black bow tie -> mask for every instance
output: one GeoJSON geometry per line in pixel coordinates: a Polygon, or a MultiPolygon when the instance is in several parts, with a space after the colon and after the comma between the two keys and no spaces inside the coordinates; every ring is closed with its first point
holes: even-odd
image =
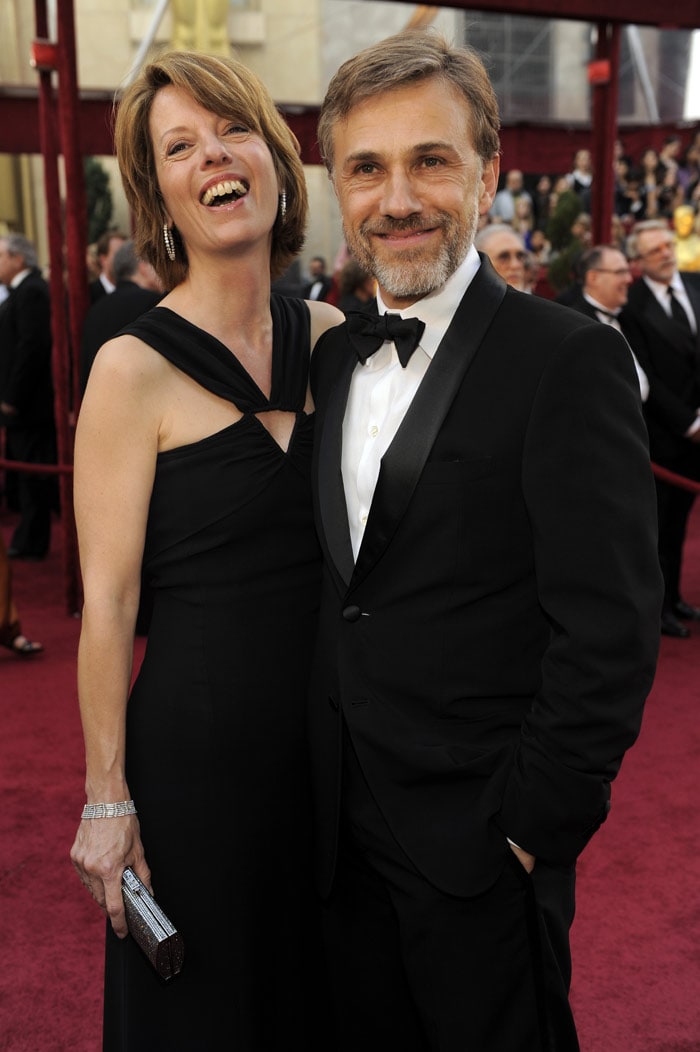
{"type": "Polygon", "coordinates": [[[405,368],[413,352],[418,345],[425,328],[425,323],[417,318],[403,319],[400,315],[388,313],[381,315],[373,315],[349,310],[346,316],[349,337],[360,361],[363,365],[369,357],[379,349],[386,340],[395,344],[401,365],[405,368]]]}

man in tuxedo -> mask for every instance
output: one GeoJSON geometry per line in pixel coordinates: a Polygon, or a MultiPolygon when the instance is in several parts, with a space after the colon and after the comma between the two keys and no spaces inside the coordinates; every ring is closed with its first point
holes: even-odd
{"type": "Polygon", "coordinates": [[[570,1052],[579,1048],[568,1002],[575,860],[608,812],[611,782],[638,731],[657,656],[661,583],[656,552],[654,494],[639,396],[629,348],[615,330],[507,286],[472,246],[478,215],[488,212],[498,182],[498,104],[482,63],[472,51],[452,48],[435,33],[407,31],[369,48],[345,63],[331,81],[320,115],[319,142],[341,209],[348,249],[378,281],[378,319],[353,316],[326,334],[314,352],[312,384],[316,404],[315,503],[325,562],[318,647],[310,690],[310,741],[316,816],[316,863],[339,1048],[347,1052],[543,1052],[570,1052]]]}
{"type": "Polygon", "coordinates": [[[116,284],[113,269],[113,262],[116,253],[127,239],[126,235],[117,230],[108,230],[101,235],[97,242],[97,259],[100,270],[99,276],[89,283],[89,293],[91,305],[105,296],[113,292],[116,284]]]}
{"type": "MultiPolygon", "coordinates": [[[[700,480],[700,275],[677,272],[673,233],[663,220],[645,220],[635,226],[628,244],[629,257],[637,261],[642,276],[630,287],[627,305],[620,316],[623,330],[648,376],[652,394],[645,408],[652,462],[690,480],[700,480]]],[[[663,634],[685,639],[690,631],[682,622],[700,621],[700,609],[686,602],[681,593],[682,556],[687,522],[695,497],[693,493],[657,477],[656,484],[658,511],[659,554],[665,587],[661,626],[663,634]]]]}
{"type": "Polygon", "coordinates": [[[326,264],[324,258],[320,256],[314,256],[311,260],[309,265],[310,281],[304,286],[303,298],[313,300],[326,300],[332,286],[332,279],[326,274],[326,264]]]}
{"type": "Polygon", "coordinates": [[[113,272],[116,284],[114,292],[97,300],[87,312],[83,326],[80,365],[80,388],[84,392],[92,364],[99,348],[115,336],[120,330],[159,302],[163,295],[162,285],[152,265],[137,256],[133,241],[129,240],[123,243],[116,253],[113,262],[113,272]]]}
{"type": "MultiPolygon", "coordinates": [[[[34,244],[19,233],[0,237],[0,280],[11,292],[1,309],[0,320],[0,423],[6,427],[8,453],[12,459],[22,462],[48,464],[56,463],[56,451],[51,360],[51,323],[49,287],[39,271],[34,244]]],[[[55,498],[55,479],[48,475],[24,472],[18,476],[18,497],[20,520],[13,534],[8,551],[10,558],[42,559],[47,553],[50,541],[51,513],[55,498]]]]}
{"type": "MultiPolygon", "coordinates": [[[[576,289],[569,303],[572,308],[600,322],[611,326],[621,333],[620,314],[627,301],[629,287],[632,281],[631,269],[628,261],[621,251],[609,245],[598,245],[586,251],[580,260],[581,287],[576,289]]],[[[638,379],[642,403],[648,400],[650,391],[648,379],[636,356],[631,352],[638,379]]]]}

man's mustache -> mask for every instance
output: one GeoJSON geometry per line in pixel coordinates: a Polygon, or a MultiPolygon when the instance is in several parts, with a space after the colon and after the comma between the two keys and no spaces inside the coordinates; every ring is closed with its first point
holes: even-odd
{"type": "Polygon", "coordinates": [[[360,232],[364,235],[382,235],[409,231],[414,232],[448,226],[450,218],[440,214],[432,216],[409,216],[404,219],[395,219],[387,218],[379,222],[368,221],[360,225],[360,232]]]}

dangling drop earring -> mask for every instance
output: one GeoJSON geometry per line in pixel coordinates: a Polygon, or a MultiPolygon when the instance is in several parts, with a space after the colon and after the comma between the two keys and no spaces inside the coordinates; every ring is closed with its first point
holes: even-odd
{"type": "Polygon", "coordinates": [[[287,207],[286,195],[286,191],[282,189],[280,196],[280,208],[281,220],[283,224],[285,222],[287,207]]]}
{"type": "Polygon", "coordinates": [[[166,252],[170,261],[175,261],[176,255],[175,245],[173,235],[166,221],[163,226],[163,233],[166,252]]]}

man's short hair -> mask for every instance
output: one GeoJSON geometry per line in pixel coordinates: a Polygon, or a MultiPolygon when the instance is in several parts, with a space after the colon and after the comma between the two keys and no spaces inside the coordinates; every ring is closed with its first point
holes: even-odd
{"type": "Polygon", "coordinates": [[[637,259],[640,257],[639,244],[639,235],[645,232],[658,229],[670,232],[669,226],[667,222],[661,219],[650,219],[641,221],[635,224],[627,240],[627,254],[629,259],[637,259]]]}
{"type": "Polygon", "coordinates": [[[500,152],[499,133],[500,124],[497,99],[485,67],[475,51],[466,47],[454,48],[439,34],[425,29],[411,29],[385,39],[365,49],[344,63],[331,80],[321,108],[318,126],[318,139],[321,155],[329,171],[333,170],[333,131],[336,124],[345,119],[352,109],[368,99],[400,87],[418,84],[430,78],[438,78],[456,88],[468,103],[471,114],[471,134],[474,147],[484,163],[490,161],[500,152]]]}
{"type": "Polygon", "coordinates": [[[18,233],[14,233],[3,236],[7,247],[8,254],[14,257],[18,257],[23,259],[25,268],[34,268],[38,266],[38,259],[36,249],[33,243],[23,235],[18,233]]]}
{"type": "Polygon", "coordinates": [[[113,261],[112,267],[115,284],[129,280],[137,272],[139,264],[139,258],[136,252],[133,240],[128,240],[116,251],[113,261]]]}
{"type": "Polygon", "coordinates": [[[108,256],[110,249],[110,242],[114,239],[119,239],[123,241],[127,241],[127,235],[115,228],[104,232],[98,239],[96,243],[96,252],[98,256],[108,256]]]}
{"type": "Polygon", "coordinates": [[[514,227],[505,223],[497,223],[487,225],[478,232],[474,240],[474,247],[478,250],[488,253],[487,245],[494,235],[508,233],[516,237],[525,250],[524,239],[514,227]]]}
{"type": "Polygon", "coordinates": [[[605,251],[621,251],[617,246],[609,244],[600,244],[587,249],[580,258],[578,265],[578,271],[581,281],[585,284],[588,272],[599,269],[605,251]]]}

